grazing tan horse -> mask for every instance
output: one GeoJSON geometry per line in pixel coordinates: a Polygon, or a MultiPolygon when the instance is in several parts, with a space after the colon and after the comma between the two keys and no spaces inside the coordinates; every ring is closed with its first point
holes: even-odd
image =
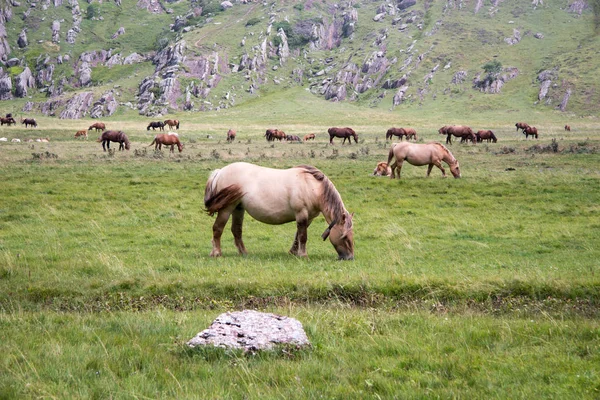
{"type": "Polygon", "coordinates": [[[178,120],[174,120],[168,119],[170,120],[166,120],[163,122],[165,126],[168,125],[170,129],[171,128],[179,129],[180,125],[180,121],[178,120]]]}
{"type": "Polygon", "coordinates": [[[313,140],[313,142],[316,136],[314,133],[309,133],[311,134],[308,134],[304,136],[304,140],[305,142],[309,140],[313,140]]]}
{"type": "Polygon", "coordinates": [[[492,141],[493,143],[497,143],[497,138],[491,130],[479,130],[476,134],[476,135],[477,142],[482,142],[485,140],[489,141],[488,142],[492,141]]]}
{"type": "Polygon", "coordinates": [[[101,122],[97,122],[93,124],[88,128],[88,131],[94,129],[97,131],[104,131],[106,128],[105,124],[101,122]]]}
{"type": "Polygon", "coordinates": [[[88,138],[87,131],[88,130],[79,130],[81,131],[77,131],[74,136],[75,138],[80,137],[84,137],[86,139],[88,138]]]}
{"type": "Polygon", "coordinates": [[[459,164],[450,151],[440,143],[434,142],[423,144],[419,144],[406,142],[392,144],[389,154],[387,162],[391,169],[391,179],[395,179],[395,170],[397,169],[399,179],[403,162],[406,161],[413,165],[418,166],[428,165],[427,176],[428,178],[434,165],[442,171],[442,175],[446,177],[445,170],[440,162],[443,161],[449,165],[452,175],[456,178],[461,178],[459,164]],[[393,164],[389,164],[395,156],[396,160],[393,164]]]}
{"type": "Polygon", "coordinates": [[[351,144],[351,137],[354,138],[355,143],[358,143],[358,136],[355,131],[351,128],[347,127],[343,128],[333,127],[328,129],[328,131],[330,138],[330,144],[333,145],[333,141],[334,137],[344,138],[342,144],[344,144],[348,139],[348,143],[351,144]]]}
{"type": "Polygon", "coordinates": [[[177,145],[179,152],[182,152],[183,146],[180,141],[177,133],[173,132],[169,132],[166,134],[157,134],[154,138],[153,142],[149,146],[155,145],[155,150],[162,150],[162,145],[170,146],[170,152],[174,154],[174,146],[177,145]]]}
{"type": "Polygon", "coordinates": [[[229,129],[227,133],[227,142],[230,143],[234,141],[236,137],[236,131],[231,129],[229,129]]]}
{"type": "Polygon", "coordinates": [[[97,141],[102,143],[103,150],[106,151],[107,148],[110,149],[110,142],[119,142],[119,151],[124,150],[130,150],[130,142],[127,136],[124,132],[120,131],[105,131],[97,141]]]}
{"type": "Polygon", "coordinates": [[[289,252],[294,255],[306,257],[307,228],[321,212],[329,225],[322,235],[323,240],[329,238],[340,259],[349,260],[354,258],[353,226],[352,221],[353,214],[348,213],[340,195],[331,181],[315,167],[304,165],[284,170],[268,168],[242,162],[237,162],[213,171],[208,179],[205,190],[204,203],[209,216],[218,213],[213,228],[212,250],[209,256],[216,257],[221,256],[221,237],[229,217],[233,215],[231,230],[233,234],[235,244],[240,254],[245,255],[247,252],[242,240],[242,227],[245,211],[255,219],[266,224],[277,225],[295,221],[297,226],[295,238],[289,252]]]}
{"type": "Polygon", "coordinates": [[[566,130],[564,131],[571,131],[571,129],[570,125],[565,125],[564,129],[566,130]]]}
{"type": "Polygon", "coordinates": [[[529,126],[527,123],[522,122],[518,122],[515,124],[517,133],[520,128],[524,133],[525,129],[529,126]]]}
{"type": "Polygon", "coordinates": [[[377,166],[376,167],[373,172],[373,175],[378,176],[387,176],[391,175],[391,169],[388,164],[389,163],[383,162],[378,162],[377,166]]]}
{"type": "Polygon", "coordinates": [[[530,135],[536,138],[537,140],[538,136],[538,132],[536,127],[528,126],[523,131],[527,139],[529,135],[530,135]]]}

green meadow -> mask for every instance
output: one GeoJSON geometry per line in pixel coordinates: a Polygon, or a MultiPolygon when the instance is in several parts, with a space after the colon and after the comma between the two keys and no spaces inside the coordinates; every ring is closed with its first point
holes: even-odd
{"type": "Polygon", "coordinates": [[[600,384],[599,172],[600,126],[597,119],[549,112],[452,112],[450,105],[412,105],[395,112],[320,101],[300,88],[261,97],[236,108],[211,113],[175,115],[182,121],[179,133],[185,146],[183,153],[156,152],[149,145],[155,132],[146,130],[149,119],[128,113],[104,120],[108,128],[125,130],[133,143],[130,152],[104,152],[93,131],[87,141],[73,138],[75,132],[94,123],[38,117],[39,128],[0,127],[0,164],[0,384],[1,398],[599,398],[600,384]],[[327,224],[321,216],[311,224],[307,247],[309,258],[301,259],[288,255],[296,225],[268,226],[247,217],[243,228],[248,257],[238,256],[228,226],[223,236],[223,258],[209,258],[213,219],[203,211],[204,184],[211,171],[238,160],[282,169],[300,164],[316,165],[334,182],[350,212],[354,212],[355,261],[340,262],[331,244],[319,238],[327,224]],[[219,349],[187,349],[185,342],[209,325],[219,313],[248,308],[289,315],[304,323],[312,348],[247,354],[219,349]],[[436,130],[446,123],[465,123],[477,129],[493,129],[499,143],[447,145],[461,165],[462,179],[443,178],[438,168],[426,179],[426,168],[404,164],[400,181],[371,176],[377,162],[386,160],[390,144],[384,134],[391,125],[415,127],[421,142],[446,140],[436,130]],[[359,144],[329,146],[326,129],[334,125],[353,126],[359,135],[359,144]],[[298,144],[266,142],[263,131],[274,126],[299,137],[315,132],[316,141],[298,144]],[[526,139],[513,125],[520,119],[538,126],[539,140],[526,139]],[[237,130],[237,140],[230,145],[224,140],[229,127],[237,130]],[[43,137],[51,138],[48,143],[24,141],[43,137]]]}

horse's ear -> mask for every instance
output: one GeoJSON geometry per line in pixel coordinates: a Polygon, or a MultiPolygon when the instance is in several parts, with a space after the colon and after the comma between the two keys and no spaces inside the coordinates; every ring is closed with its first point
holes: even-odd
{"type": "Polygon", "coordinates": [[[338,221],[334,219],[330,224],[327,229],[326,229],[322,235],[322,239],[325,240],[329,237],[331,229],[334,227],[337,222],[338,221]]]}

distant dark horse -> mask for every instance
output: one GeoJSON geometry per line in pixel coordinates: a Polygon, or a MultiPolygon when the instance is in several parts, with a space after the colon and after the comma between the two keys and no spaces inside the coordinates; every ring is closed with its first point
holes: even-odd
{"type": "Polygon", "coordinates": [[[530,135],[536,138],[537,140],[538,136],[538,132],[536,127],[528,126],[524,129],[524,133],[527,139],[529,135],[530,135]]]}
{"type": "Polygon", "coordinates": [[[386,140],[388,140],[393,139],[393,135],[399,137],[401,141],[403,140],[404,136],[407,136],[406,132],[403,128],[399,128],[391,127],[386,133],[386,140]]]}
{"type": "Polygon", "coordinates": [[[525,130],[529,125],[526,123],[522,122],[518,122],[515,124],[517,133],[520,128],[524,133],[525,131],[525,130]]]}
{"type": "Polygon", "coordinates": [[[491,142],[495,143],[497,142],[497,138],[491,130],[479,130],[476,134],[477,143],[478,142],[482,142],[487,139],[487,142],[491,142]]]}
{"type": "Polygon", "coordinates": [[[9,127],[12,124],[16,125],[16,122],[12,116],[9,116],[5,117],[0,117],[0,125],[5,125],[6,123],[9,127]]]}
{"type": "Polygon", "coordinates": [[[159,128],[159,129],[164,131],[164,126],[165,126],[164,122],[160,121],[151,121],[147,127],[148,132],[149,131],[151,127],[154,131],[156,129],[154,128],[159,128]]]}
{"type": "Polygon", "coordinates": [[[93,124],[88,128],[88,131],[94,129],[95,129],[97,133],[97,131],[104,131],[106,128],[105,124],[101,122],[97,122],[93,124]]]}
{"type": "Polygon", "coordinates": [[[25,124],[26,129],[27,128],[29,124],[30,125],[34,127],[37,127],[37,122],[32,118],[24,118],[26,119],[21,119],[21,124],[25,124]]]}
{"type": "Polygon", "coordinates": [[[235,140],[236,136],[236,131],[232,129],[229,129],[227,133],[227,140],[225,140],[229,143],[231,143],[235,140]]]}
{"type": "Polygon", "coordinates": [[[130,142],[126,134],[121,131],[105,131],[97,141],[102,143],[103,149],[105,152],[107,148],[110,149],[110,142],[117,142],[120,144],[119,149],[120,151],[124,149],[129,150],[130,148],[130,142]]]}
{"type": "Polygon", "coordinates": [[[333,127],[328,129],[328,132],[330,136],[330,144],[333,145],[333,141],[334,137],[338,137],[343,138],[343,145],[347,139],[350,145],[352,136],[357,144],[358,142],[358,136],[354,130],[348,127],[342,128],[333,127]]]}

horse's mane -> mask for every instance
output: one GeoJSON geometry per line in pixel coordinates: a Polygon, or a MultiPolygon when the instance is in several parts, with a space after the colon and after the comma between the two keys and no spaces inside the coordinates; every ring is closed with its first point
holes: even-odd
{"type": "Polygon", "coordinates": [[[449,149],[442,144],[438,142],[432,142],[432,144],[433,144],[440,147],[450,158],[451,160],[451,162],[455,162],[456,160],[452,153],[449,150],[449,149]]]}
{"type": "Polygon", "coordinates": [[[322,198],[323,196],[324,206],[325,210],[331,213],[333,220],[337,220],[338,223],[341,223],[344,214],[347,213],[341,197],[339,193],[331,181],[325,175],[325,174],[315,167],[307,165],[300,165],[295,168],[300,168],[304,170],[304,172],[310,174],[318,181],[322,183],[323,189],[322,198]]]}

